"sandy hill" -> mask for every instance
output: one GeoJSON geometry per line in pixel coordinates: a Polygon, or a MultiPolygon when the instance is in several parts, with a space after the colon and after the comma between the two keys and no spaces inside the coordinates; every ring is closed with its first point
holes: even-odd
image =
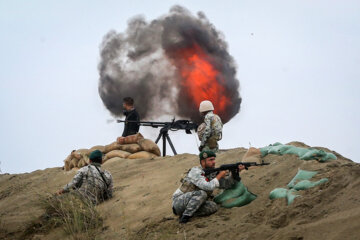
{"type": "MultiPolygon", "coordinates": [[[[214,215],[204,218],[196,218],[185,225],[179,225],[171,209],[171,196],[179,185],[180,176],[191,167],[198,164],[197,155],[183,154],[172,157],[157,158],[153,160],[129,159],[104,163],[104,168],[110,170],[114,178],[115,195],[113,199],[99,205],[97,209],[105,219],[105,227],[98,239],[360,239],[360,165],[333,152],[339,159],[324,163],[300,160],[297,156],[291,155],[278,156],[270,154],[263,159],[271,164],[263,167],[255,167],[241,173],[243,183],[258,197],[251,204],[238,208],[226,209],[222,208],[214,215]],[[301,192],[301,196],[288,206],[284,199],[270,200],[268,195],[274,188],[285,187],[296,174],[299,168],[305,170],[315,170],[320,173],[313,178],[317,180],[325,177],[329,179],[327,183],[301,192]]],[[[60,168],[53,168],[25,174],[0,174],[0,239],[19,239],[29,222],[44,213],[37,203],[40,197],[55,191],[71,180],[76,170],[65,172],[60,168]]],[[[217,165],[239,161],[246,152],[245,147],[220,152],[217,159],[217,165]]],[[[48,233],[29,236],[30,239],[65,239],[62,230],[55,229],[48,233]]],[[[294,142],[298,146],[308,147],[303,144],[294,142]]]]}

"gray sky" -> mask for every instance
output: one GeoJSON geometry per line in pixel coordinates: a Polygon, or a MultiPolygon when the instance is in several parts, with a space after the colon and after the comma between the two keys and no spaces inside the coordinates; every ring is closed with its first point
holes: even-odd
{"type": "MultiPolygon", "coordinates": [[[[360,132],[360,93],[360,2],[347,0],[341,1],[330,0],[236,1],[81,1],[10,1],[0,0],[0,67],[0,98],[1,172],[19,173],[63,165],[63,161],[72,149],[87,148],[99,144],[103,145],[114,141],[122,132],[122,125],[105,123],[111,116],[102,103],[97,91],[98,79],[99,46],[103,36],[110,30],[125,31],[129,18],[143,14],[148,21],[167,13],[173,4],[180,4],[195,14],[201,10],[219,31],[223,33],[229,45],[229,52],[236,59],[243,101],[240,113],[224,126],[224,138],[220,143],[220,148],[248,147],[250,142],[252,146],[260,147],[276,142],[302,141],[310,145],[327,147],[355,161],[360,162],[358,147],[360,132]]],[[[178,152],[197,153],[195,137],[179,133],[170,133],[178,152]]],[[[157,130],[143,128],[145,136],[152,139],[156,137],[157,130]]]]}

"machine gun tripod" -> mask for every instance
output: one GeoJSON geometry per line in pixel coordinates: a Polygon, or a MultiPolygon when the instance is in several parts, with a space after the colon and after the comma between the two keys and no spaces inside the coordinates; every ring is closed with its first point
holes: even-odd
{"type": "Polygon", "coordinates": [[[186,134],[191,134],[191,130],[195,130],[196,131],[198,126],[197,124],[188,120],[177,120],[173,119],[172,122],[162,122],[140,121],[131,121],[117,120],[118,123],[123,122],[136,123],[140,125],[141,126],[152,126],[150,127],[156,128],[161,127],[159,134],[155,142],[157,144],[162,137],[163,149],[163,156],[166,156],[166,142],[168,142],[175,156],[177,154],[176,150],[171,140],[168,132],[171,131],[185,130],[186,134]]]}

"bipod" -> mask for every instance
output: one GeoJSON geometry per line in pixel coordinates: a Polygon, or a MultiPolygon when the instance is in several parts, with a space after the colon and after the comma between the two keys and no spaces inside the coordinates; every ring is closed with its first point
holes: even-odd
{"type": "Polygon", "coordinates": [[[175,156],[177,153],[173,144],[170,138],[168,133],[169,129],[167,126],[160,129],[160,132],[155,142],[157,144],[159,141],[161,137],[163,141],[163,156],[166,156],[166,141],[168,141],[171,148],[175,156]]]}

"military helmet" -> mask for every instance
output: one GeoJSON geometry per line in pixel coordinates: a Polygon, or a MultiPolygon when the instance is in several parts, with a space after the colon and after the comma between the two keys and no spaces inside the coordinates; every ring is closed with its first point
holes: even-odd
{"type": "Polygon", "coordinates": [[[199,112],[203,113],[201,112],[213,111],[214,109],[214,107],[211,101],[207,100],[203,101],[200,104],[199,108],[199,112]]]}

